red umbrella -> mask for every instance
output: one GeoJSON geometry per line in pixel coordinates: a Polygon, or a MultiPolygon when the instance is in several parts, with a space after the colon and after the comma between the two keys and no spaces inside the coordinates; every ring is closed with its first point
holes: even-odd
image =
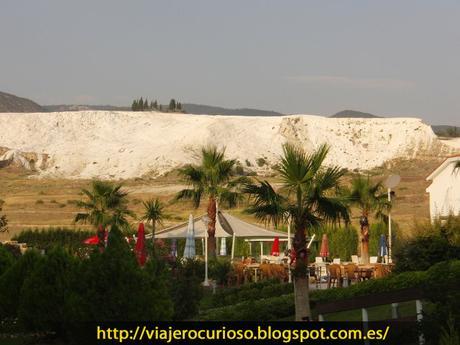
{"type": "Polygon", "coordinates": [[[275,256],[279,256],[279,238],[277,237],[275,237],[272,246],[271,251],[271,255],[275,256]]]}
{"type": "Polygon", "coordinates": [[[99,238],[96,234],[95,236],[90,237],[86,239],[85,239],[83,243],[85,244],[92,245],[97,245],[99,242],[99,238]]]}
{"type": "Polygon", "coordinates": [[[135,247],[135,252],[138,262],[140,266],[144,266],[146,259],[145,237],[145,233],[144,224],[140,223],[138,228],[137,239],[135,247]]]}
{"type": "Polygon", "coordinates": [[[322,239],[320,251],[320,256],[325,258],[329,256],[329,247],[327,234],[323,234],[322,239]]]}
{"type": "Polygon", "coordinates": [[[92,245],[98,245],[103,238],[105,242],[107,239],[107,232],[103,229],[102,225],[99,225],[96,235],[86,239],[82,242],[85,244],[92,245]]]}

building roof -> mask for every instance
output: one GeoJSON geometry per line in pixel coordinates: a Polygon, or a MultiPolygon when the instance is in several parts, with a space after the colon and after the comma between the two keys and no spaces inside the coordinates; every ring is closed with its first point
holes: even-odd
{"type": "MultiPolygon", "coordinates": [[[[262,238],[287,237],[287,233],[273,230],[269,230],[246,222],[225,212],[219,211],[216,224],[216,232],[215,237],[232,237],[234,232],[236,237],[255,238],[253,237],[262,238]]],[[[155,238],[167,239],[180,238],[186,238],[188,222],[186,222],[160,231],[155,234],[155,238]]],[[[204,238],[206,235],[207,228],[202,216],[194,218],[195,238],[204,238]]],[[[147,234],[146,238],[151,237],[151,234],[147,234]]]]}
{"type": "Polygon", "coordinates": [[[439,175],[442,171],[453,163],[459,161],[460,159],[460,154],[456,154],[448,157],[425,179],[428,181],[433,181],[435,177],[439,175]]]}

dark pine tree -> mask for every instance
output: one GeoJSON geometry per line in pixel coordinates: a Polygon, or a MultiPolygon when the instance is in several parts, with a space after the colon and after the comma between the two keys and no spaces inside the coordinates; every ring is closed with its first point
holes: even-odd
{"type": "Polygon", "coordinates": [[[176,109],[176,103],[175,99],[171,99],[169,105],[169,110],[171,111],[175,111],[176,109]]]}
{"type": "Polygon", "coordinates": [[[142,97],[141,97],[138,102],[139,106],[138,109],[139,111],[143,111],[144,109],[144,102],[142,97]]]}

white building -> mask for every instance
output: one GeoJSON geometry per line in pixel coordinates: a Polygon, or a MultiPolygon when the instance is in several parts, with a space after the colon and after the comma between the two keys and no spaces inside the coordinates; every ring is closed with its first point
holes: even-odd
{"type": "Polygon", "coordinates": [[[445,217],[451,214],[460,215],[460,169],[455,169],[455,164],[460,161],[460,154],[448,158],[427,177],[427,181],[432,181],[431,185],[425,190],[429,193],[430,205],[430,215],[432,220],[445,217]]]}

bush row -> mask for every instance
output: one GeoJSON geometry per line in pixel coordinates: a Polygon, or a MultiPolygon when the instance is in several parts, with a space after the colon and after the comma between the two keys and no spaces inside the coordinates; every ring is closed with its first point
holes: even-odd
{"type": "MultiPolygon", "coordinates": [[[[407,272],[391,275],[385,278],[371,280],[345,288],[312,291],[311,295],[312,307],[315,303],[335,301],[360,296],[415,287],[421,287],[427,299],[435,303],[441,302],[442,305],[455,305],[460,303],[460,290],[457,285],[460,280],[460,259],[436,264],[426,271],[416,272],[407,272]]],[[[273,320],[293,315],[295,310],[293,293],[289,293],[281,296],[255,300],[248,300],[232,305],[205,310],[198,316],[202,320],[273,320]]]]}
{"type": "Polygon", "coordinates": [[[82,247],[83,247],[83,241],[87,238],[95,235],[95,231],[81,230],[82,229],[56,228],[51,227],[44,229],[28,229],[24,230],[19,234],[13,237],[12,239],[23,243],[27,243],[29,247],[46,250],[50,249],[53,247],[58,246],[74,251],[82,247]]]}
{"type": "Polygon", "coordinates": [[[235,287],[227,288],[218,292],[215,294],[204,297],[201,302],[200,309],[204,310],[212,308],[218,308],[243,302],[269,298],[289,294],[293,292],[293,284],[283,283],[279,283],[279,281],[271,280],[248,284],[239,287],[235,287]]]}

